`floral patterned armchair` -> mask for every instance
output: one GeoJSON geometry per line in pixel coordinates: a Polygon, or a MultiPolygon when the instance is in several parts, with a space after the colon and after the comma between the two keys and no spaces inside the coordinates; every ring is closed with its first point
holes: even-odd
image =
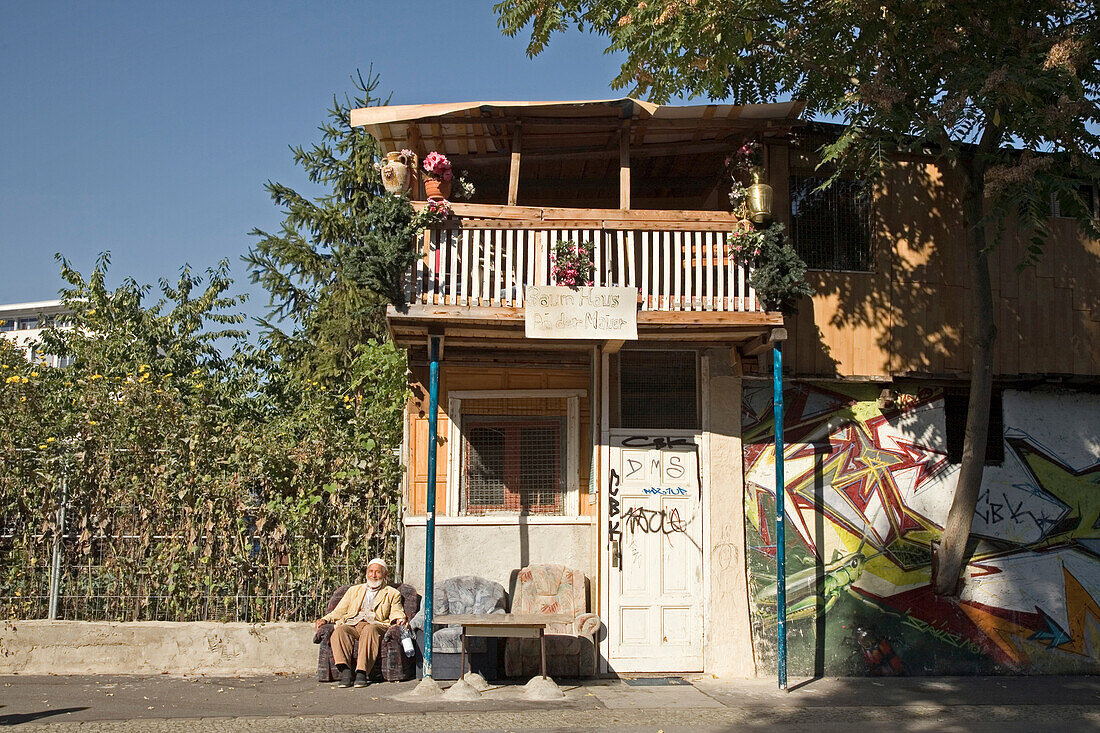
{"type": "MultiPolygon", "coordinates": [[[[534,564],[518,571],[511,612],[517,614],[566,614],[573,618],[569,622],[548,624],[546,628],[547,674],[557,677],[575,678],[595,675],[596,659],[594,637],[602,623],[596,614],[588,612],[585,576],[579,571],[557,564],[534,564]]],[[[538,640],[512,638],[507,641],[505,657],[505,671],[509,677],[523,677],[537,675],[540,669],[540,646],[538,640]]]]}

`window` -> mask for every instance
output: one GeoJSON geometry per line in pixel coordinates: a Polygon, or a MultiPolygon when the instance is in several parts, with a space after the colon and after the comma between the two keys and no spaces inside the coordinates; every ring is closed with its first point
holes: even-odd
{"type": "Polygon", "coordinates": [[[819,177],[794,175],[790,177],[791,233],[793,244],[810,269],[829,270],[871,271],[870,224],[870,197],[865,181],[849,179],[837,179],[830,187],[822,191],[815,190],[828,179],[819,177]]]}
{"type": "Polygon", "coordinates": [[[618,354],[619,428],[695,429],[700,426],[698,402],[697,355],[692,351],[642,351],[626,350],[618,354]]]}
{"type": "Polygon", "coordinates": [[[0,332],[14,331],[16,327],[15,321],[11,320],[0,320],[0,332]]]}
{"type": "Polygon", "coordinates": [[[18,326],[18,330],[28,330],[37,329],[39,326],[39,322],[38,318],[25,318],[19,319],[18,326]]]}
{"type": "Polygon", "coordinates": [[[534,389],[530,390],[453,390],[448,393],[449,439],[447,483],[447,512],[452,516],[495,516],[497,522],[501,516],[535,515],[547,518],[562,517],[564,521],[578,517],[581,479],[588,474],[592,451],[582,446],[580,408],[587,391],[581,389],[534,389]]]}
{"type": "MultiPolygon", "coordinates": [[[[962,460],[969,395],[965,392],[955,393],[948,392],[944,396],[947,450],[949,462],[958,465],[962,460]]],[[[985,465],[1002,465],[1004,460],[1003,419],[1002,400],[1000,390],[994,389],[991,396],[988,424],[988,433],[985,457],[985,465]]]]}
{"type": "Polygon", "coordinates": [[[1075,201],[1067,194],[1060,195],[1055,193],[1051,193],[1050,212],[1051,217],[1074,217],[1082,204],[1093,218],[1097,218],[1100,208],[1097,198],[1097,192],[1094,186],[1090,184],[1081,184],[1073,187],[1080,201],[1075,201]]]}
{"type": "Polygon", "coordinates": [[[463,418],[463,483],[461,495],[461,511],[469,516],[499,512],[560,515],[564,513],[563,453],[564,419],[556,417],[512,417],[468,415],[463,418]]]}

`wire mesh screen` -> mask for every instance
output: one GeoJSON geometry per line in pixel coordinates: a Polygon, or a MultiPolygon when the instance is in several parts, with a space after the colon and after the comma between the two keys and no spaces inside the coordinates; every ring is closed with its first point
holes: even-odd
{"type": "Polygon", "coordinates": [[[0,521],[0,616],[7,618],[46,618],[49,611],[52,563],[56,557],[57,615],[60,619],[90,621],[224,621],[255,622],[312,620],[322,613],[329,595],[339,585],[361,581],[366,557],[393,555],[394,536],[373,536],[356,547],[348,547],[346,536],[312,533],[297,551],[290,548],[296,538],[287,536],[287,546],[273,547],[269,536],[241,536],[246,549],[236,572],[213,570],[198,582],[193,575],[177,572],[181,565],[203,565],[211,539],[202,537],[189,538],[177,527],[163,527],[164,533],[142,531],[143,523],[161,524],[143,514],[139,507],[114,507],[93,522],[67,521],[60,536],[54,530],[27,532],[25,522],[11,518],[0,521]]]}
{"type": "Polygon", "coordinates": [[[465,416],[463,431],[464,476],[462,496],[462,509],[466,514],[523,513],[559,515],[563,513],[563,474],[562,469],[564,422],[561,417],[478,416],[465,416]]]}
{"type": "Polygon", "coordinates": [[[696,354],[690,351],[622,351],[619,356],[620,427],[633,428],[694,429],[699,427],[696,354]]]}
{"type": "Polygon", "coordinates": [[[864,180],[840,179],[823,191],[815,190],[827,180],[820,177],[795,175],[790,177],[791,224],[792,239],[795,247],[810,269],[867,271],[871,270],[870,227],[870,197],[864,180]]]}

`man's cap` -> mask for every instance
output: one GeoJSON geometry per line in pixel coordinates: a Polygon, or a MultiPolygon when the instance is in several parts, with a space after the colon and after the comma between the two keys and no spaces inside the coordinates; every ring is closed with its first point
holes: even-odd
{"type": "Polygon", "coordinates": [[[382,569],[388,573],[388,567],[386,563],[383,559],[379,558],[374,558],[369,561],[367,565],[368,569],[372,565],[379,565],[382,569]]]}

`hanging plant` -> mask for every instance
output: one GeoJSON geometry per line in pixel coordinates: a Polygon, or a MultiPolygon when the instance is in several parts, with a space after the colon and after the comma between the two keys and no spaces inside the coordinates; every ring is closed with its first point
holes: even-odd
{"type": "Polygon", "coordinates": [[[805,279],[807,267],[785,234],[783,224],[774,224],[764,229],[748,228],[731,233],[727,239],[727,251],[737,262],[750,268],[749,283],[756,291],[757,296],[765,310],[789,314],[798,312],[795,304],[798,298],[812,296],[815,292],[805,279]]]}
{"type": "Polygon", "coordinates": [[[593,246],[591,242],[585,242],[575,243],[570,240],[558,240],[550,257],[552,265],[552,275],[556,284],[573,288],[592,285],[594,272],[593,255],[593,246]]]}

